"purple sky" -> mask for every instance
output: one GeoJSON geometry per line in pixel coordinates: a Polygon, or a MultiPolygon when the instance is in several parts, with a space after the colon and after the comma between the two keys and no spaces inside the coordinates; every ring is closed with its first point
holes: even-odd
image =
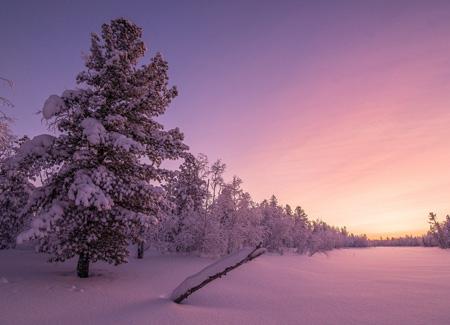
{"type": "Polygon", "coordinates": [[[0,10],[0,37],[2,41],[0,75],[15,81],[13,90],[1,84],[0,94],[11,99],[16,107],[8,112],[16,119],[13,129],[18,134],[34,135],[48,131],[37,112],[50,94],[60,94],[65,88],[73,88],[75,76],[83,67],[81,55],[89,50],[89,32],[99,31],[101,24],[119,16],[127,17],[142,27],[150,55],[160,50],[169,62],[171,80],[181,92],[164,119],[169,127],[178,126],[185,132],[186,140],[194,153],[205,152],[212,160],[220,156],[229,166],[229,176],[236,174],[244,179],[244,186],[257,201],[276,193],[282,203],[301,204],[314,217],[320,217],[331,223],[348,225],[350,230],[378,234],[425,231],[427,212],[450,213],[450,154],[448,148],[450,113],[450,1],[117,1],[5,1],[0,10]]]}

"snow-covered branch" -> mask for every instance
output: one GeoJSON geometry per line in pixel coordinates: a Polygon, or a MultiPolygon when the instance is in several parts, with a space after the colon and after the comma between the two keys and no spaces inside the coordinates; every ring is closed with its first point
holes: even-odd
{"type": "Polygon", "coordinates": [[[193,293],[216,279],[220,278],[229,272],[245,263],[250,261],[264,254],[266,250],[259,245],[255,248],[245,248],[235,253],[222,258],[195,274],[185,279],[171,294],[170,299],[176,303],[180,303],[193,293]]]}

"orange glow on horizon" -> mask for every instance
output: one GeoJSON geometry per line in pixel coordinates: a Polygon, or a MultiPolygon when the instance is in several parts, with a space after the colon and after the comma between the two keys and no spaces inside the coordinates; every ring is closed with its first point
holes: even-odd
{"type": "Polygon", "coordinates": [[[356,43],[351,47],[321,55],[314,66],[294,71],[283,89],[269,96],[261,95],[265,100],[258,103],[262,111],[272,112],[268,118],[259,118],[261,140],[248,145],[246,155],[229,159],[234,171],[243,178],[246,189],[259,201],[275,193],[281,202],[302,206],[312,218],[320,218],[332,224],[343,226],[356,233],[365,233],[373,237],[392,234],[424,234],[428,230],[427,215],[432,210],[442,216],[450,212],[450,151],[448,146],[450,137],[450,74],[448,26],[436,24],[437,28],[424,28],[415,23],[416,15],[406,15],[393,26],[387,26],[367,42],[356,43]]]}

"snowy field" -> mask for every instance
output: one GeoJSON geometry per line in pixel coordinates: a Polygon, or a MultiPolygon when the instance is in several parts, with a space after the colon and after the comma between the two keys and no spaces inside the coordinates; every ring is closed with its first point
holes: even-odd
{"type": "Polygon", "coordinates": [[[265,255],[241,267],[190,296],[183,305],[174,304],[166,298],[183,279],[207,265],[211,260],[193,257],[173,256],[152,256],[140,261],[133,259],[128,264],[117,267],[97,263],[92,269],[95,275],[88,279],[77,279],[74,273],[74,262],[62,264],[49,264],[44,262],[44,257],[26,249],[0,251],[0,324],[224,324],[446,324],[450,324],[450,252],[434,248],[367,248],[335,250],[327,254],[310,257],[294,255],[265,255]]]}

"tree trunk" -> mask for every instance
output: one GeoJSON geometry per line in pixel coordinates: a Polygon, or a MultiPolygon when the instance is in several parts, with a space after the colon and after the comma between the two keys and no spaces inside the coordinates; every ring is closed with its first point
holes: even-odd
{"type": "Polygon", "coordinates": [[[172,293],[170,299],[176,303],[180,303],[193,293],[214,280],[220,278],[229,272],[245,263],[250,261],[264,254],[266,250],[259,244],[256,248],[249,251],[242,250],[234,255],[227,256],[219,260],[208,266],[199,272],[185,279],[172,293]],[[241,252],[245,252],[245,256],[241,256],[241,252]],[[240,257],[235,260],[234,256],[240,257]]]}
{"type": "Polygon", "coordinates": [[[205,201],[205,211],[209,210],[208,209],[209,192],[209,185],[210,181],[208,178],[207,183],[207,193],[205,201]]]}
{"type": "Polygon", "coordinates": [[[89,258],[87,254],[81,253],[79,256],[77,267],[77,273],[78,277],[83,278],[88,278],[89,276],[89,258]]]}
{"type": "Polygon", "coordinates": [[[217,184],[215,182],[213,185],[213,191],[212,204],[210,205],[214,206],[215,200],[215,196],[216,188],[217,184]]]}
{"type": "Polygon", "coordinates": [[[139,259],[143,259],[144,253],[144,242],[142,241],[137,244],[138,245],[137,250],[137,258],[139,259]]]}

